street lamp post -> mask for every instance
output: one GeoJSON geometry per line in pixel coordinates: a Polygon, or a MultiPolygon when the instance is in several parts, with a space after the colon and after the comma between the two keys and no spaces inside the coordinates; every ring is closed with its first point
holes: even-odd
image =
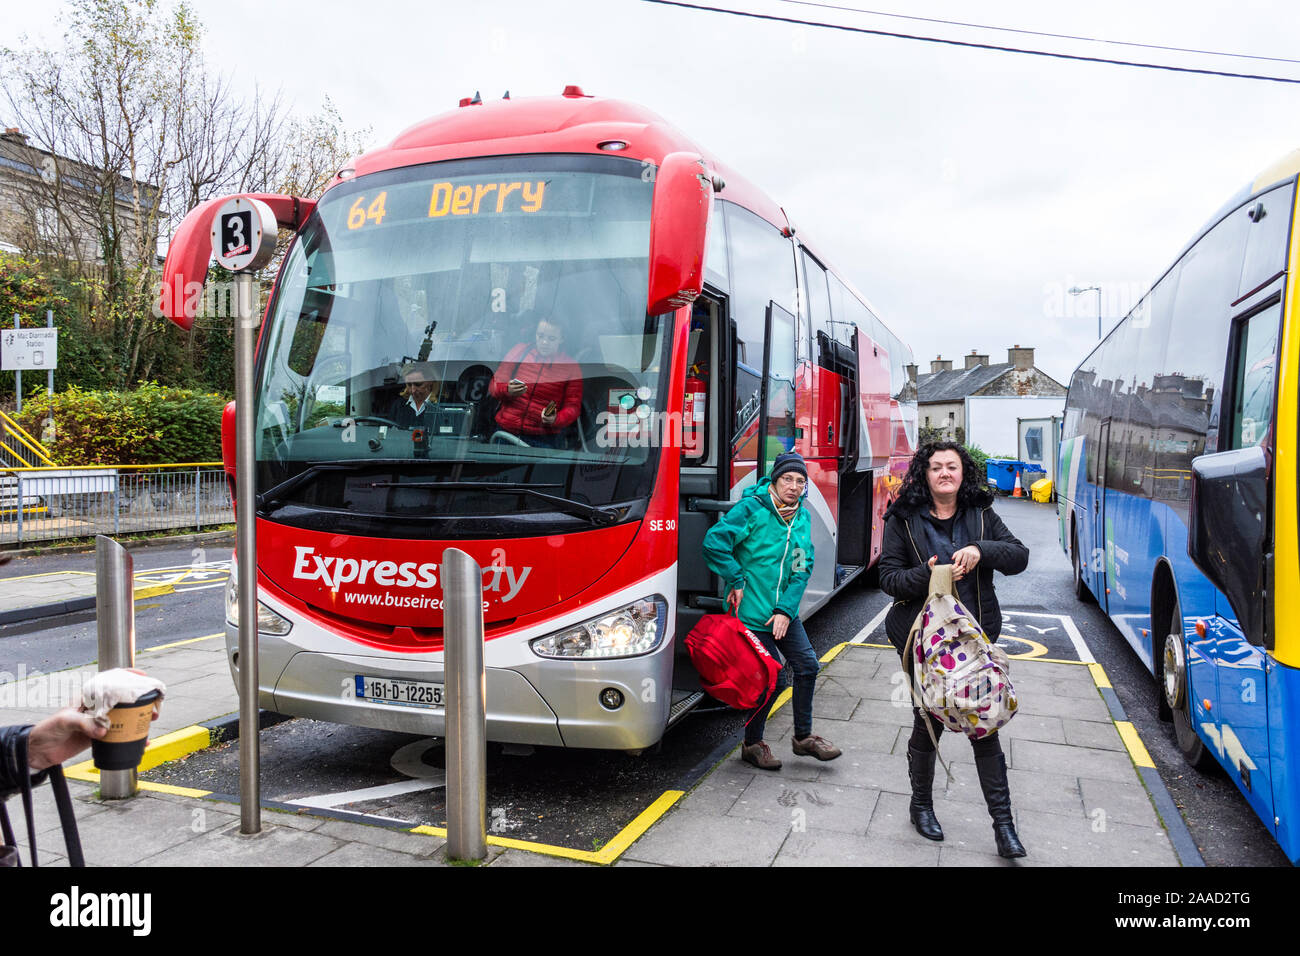
{"type": "Polygon", "coordinates": [[[1102,335],[1102,292],[1100,286],[1092,285],[1094,286],[1082,287],[1074,286],[1067,291],[1073,295],[1078,295],[1090,291],[1096,291],[1098,294],[1098,338],[1101,339],[1102,335]]]}

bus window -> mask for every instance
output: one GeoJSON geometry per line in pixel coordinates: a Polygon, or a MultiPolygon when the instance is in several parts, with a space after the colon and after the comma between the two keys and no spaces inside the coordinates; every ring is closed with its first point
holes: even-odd
{"type": "MultiPolygon", "coordinates": [[[[1191,458],[1200,453],[1211,453],[1218,450],[1217,425],[1230,326],[1229,315],[1230,304],[1237,296],[1237,279],[1244,250],[1248,221],[1244,215],[1234,213],[1223,220],[1196,243],[1181,260],[1174,299],[1174,323],[1179,333],[1169,338],[1164,368],[1165,374],[1183,391],[1203,400],[1195,413],[1205,418],[1206,430],[1202,450],[1193,454],[1190,444],[1184,453],[1180,444],[1174,458],[1175,468],[1190,469],[1191,458]]],[[[1202,437],[1178,435],[1179,441],[1202,437]]]]}
{"type": "Polygon", "coordinates": [[[735,380],[736,438],[740,438],[744,429],[758,414],[767,308],[770,302],[776,302],[788,311],[793,308],[796,289],[792,243],[774,227],[756,215],[732,203],[726,203],[727,223],[732,261],[732,284],[731,313],[736,325],[736,369],[735,380]]]}
{"type": "Polygon", "coordinates": [[[855,342],[854,327],[872,335],[872,316],[866,306],[835,276],[831,274],[830,281],[833,311],[832,331],[831,336],[835,341],[852,348],[855,342]]]}
{"type": "Polygon", "coordinates": [[[777,455],[793,449],[795,436],[794,317],[775,303],[770,306],[771,318],[770,347],[768,377],[768,413],[765,464],[770,466],[777,455]]]}
{"type": "Polygon", "coordinates": [[[1253,291],[1273,278],[1285,268],[1287,242],[1293,204],[1294,187],[1289,186],[1271,191],[1232,215],[1248,223],[1248,236],[1238,292],[1239,297],[1253,291]]]}
{"type": "Polygon", "coordinates": [[[1235,366],[1231,385],[1233,398],[1231,428],[1225,448],[1243,448],[1261,442],[1267,434],[1272,421],[1278,334],[1281,305],[1277,304],[1248,318],[1239,324],[1235,366]]]}
{"type": "Polygon", "coordinates": [[[725,219],[721,200],[715,200],[709,226],[705,262],[708,281],[724,291],[728,290],[729,263],[728,265],[725,219]]]}

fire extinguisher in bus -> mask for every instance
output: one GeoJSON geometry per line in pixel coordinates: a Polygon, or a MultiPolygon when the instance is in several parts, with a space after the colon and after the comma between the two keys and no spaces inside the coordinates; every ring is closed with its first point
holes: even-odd
{"type": "Polygon", "coordinates": [[[691,367],[691,371],[685,382],[685,393],[682,434],[683,438],[683,452],[690,457],[700,457],[704,451],[703,433],[707,403],[707,387],[698,364],[691,367]]]}

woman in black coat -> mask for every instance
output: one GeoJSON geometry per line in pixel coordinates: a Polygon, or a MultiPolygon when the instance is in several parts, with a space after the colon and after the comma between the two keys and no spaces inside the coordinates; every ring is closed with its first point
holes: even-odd
{"type": "MultiPolygon", "coordinates": [[[[913,458],[896,501],[888,508],[879,564],[880,588],[896,599],[885,620],[886,634],[901,656],[912,625],[929,595],[930,569],[936,564],[952,564],[957,596],[967,608],[973,609],[989,640],[996,640],[1001,630],[1001,615],[993,584],[993,572],[1019,574],[1028,564],[1028,550],[1007,528],[992,509],[992,498],[967,451],[954,442],[924,444],[913,458]]],[[[992,820],[999,856],[1011,858],[1026,855],[1014,828],[1004,756],[997,733],[971,740],[978,774],[992,820]]],[[[907,748],[912,794],[908,815],[919,833],[930,840],[943,840],[943,833],[933,811],[932,788],[937,753],[926,725],[928,720],[938,740],[945,727],[939,720],[914,708],[914,728],[907,748]]],[[[904,669],[910,673],[910,660],[903,659],[904,669]]]]}

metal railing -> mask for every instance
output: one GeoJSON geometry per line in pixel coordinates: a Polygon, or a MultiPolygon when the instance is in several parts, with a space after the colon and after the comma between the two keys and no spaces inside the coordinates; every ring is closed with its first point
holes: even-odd
{"type": "Polygon", "coordinates": [[[37,440],[27,432],[12,418],[0,410],[0,467],[14,467],[53,466],[54,462],[48,456],[37,440]]]}
{"type": "Polygon", "coordinates": [[[0,471],[0,546],[85,537],[102,534],[114,536],[161,530],[196,529],[233,523],[234,517],[226,475],[219,461],[168,465],[108,465],[48,467],[13,467],[0,471]]]}

